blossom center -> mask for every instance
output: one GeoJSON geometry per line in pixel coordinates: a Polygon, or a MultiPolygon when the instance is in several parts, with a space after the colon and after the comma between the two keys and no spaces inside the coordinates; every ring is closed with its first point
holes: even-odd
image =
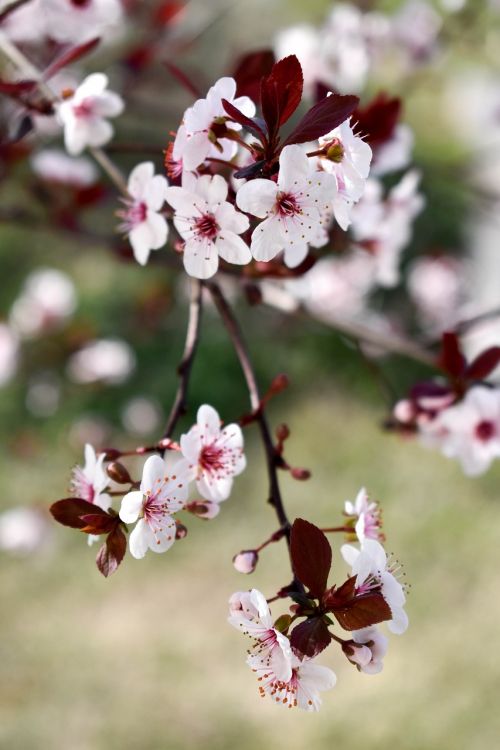
{"type": "Polygon", "coordinates": [[[132,201],[124,200],[127,207],[125,210],[116,212],[118,216],[123,219],[123,223],[118,227],[123,231],[129,233],[132,229],[147,219],[148,211],[147,205],[142,201],[132,201]]]}
{"type": "Polygon", "coordinates": [[[280,192],[277,196],[276,206],[278,214],[284,217],[288,216],[289,217],[302,213],[301,207],[292,193],[280,192]]]}
{"type": "Polygon", "coordinates": [[[214,444],[210,445],[204,446],[201,452],[199,460],[200,466],[205,470],[211,472],[216,472],[224,470],[224,463],[223,458],[224,454],[224,450],[214,444]]]}
{"type": "Polygon", "coordinates": [[[88,118],[93,116],[93,97],[87,97],[77,104],[73,104],[73,111],[75,116],[81,118],[88,118]]]}
{"type": "Polygon", "coordinates": [[[75,496],[83,499],[90,503],[94,503],[96,493],[93,484],[89,481],[80,467],[76,467],[74,470],[71,485],[75,496]]]}
{"type": "Polygon", "coordinates": [[[93,0],[70,0],[71,4],[77,8],[85,8],[85,7],[90,5],[92,1],[93,0]]]}
{"type": "Polygon", "coordinates": [[[476,436],[479,440],[483,442],[487,442],[495,436],[496,432],[495,426],[493,422],[484,420],[477,424],[475,431],[476,436]]]}
{"type": "Polygon", "coordinates": [[[220,228],[213,214],[207,213],[195,220],[194,229],[198,236],[210,240],[214,240],[217,236],[220,228]]]}

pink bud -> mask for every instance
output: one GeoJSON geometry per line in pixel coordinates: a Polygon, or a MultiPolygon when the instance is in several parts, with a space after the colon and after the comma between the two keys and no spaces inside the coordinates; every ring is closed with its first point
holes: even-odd
{"type": "Polygon", "coordinates": [[[210,520],[216,517],[220,511],[220,506],[218,503],[206,500],[196,500],[189,503],[185,508],[185,509],[198,517],[206,520],[210,520]]]}
{"type": "Polygon", "coordinates": [[[293,478],[297,480],[302,481],[309,479],[311,475],[311,473],[309,470],[300,468],[292,468],[291,470],[291,474],[293,478]]]}
{"type": "Polygon", "coordinates": [[[372,650],[366,645],[358,644],[353,641],[350,641],[343,644],[342,647],[343,652],[351,663],[364,667],[369,664],[372,658],[372,650]]]}
{"type": "Polygon", "coordinates": [[[258,560],[258,553],[254,550],[245,550],[237,554],[233,559],[233,565],[238,572],[245,574],[250,574],[255,570],[258,560]]]}

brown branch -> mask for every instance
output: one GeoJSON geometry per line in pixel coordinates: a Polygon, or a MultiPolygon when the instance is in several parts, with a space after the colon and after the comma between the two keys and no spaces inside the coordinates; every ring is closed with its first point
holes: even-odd
{"type": "Polygon", "coordinates": [[[275,510],[280,526],[284,531],[289,547],[291,525],[285,510],[278,479],[278,465],[280,458],[276,452],[269,425],[261,406],[261,399],[255,374],[250,359],[249,354],[238,323],[219,286],[214,282],[206,283],[223,323],[227,330],[232,342],[242,370],[248,388],[251,407],[259,427],[266,458],[269,483],[269,502],[275,510]]]}
{"type": "Polygon", "coordinates": [[[168,418],[163,437],[165,439],[170,438],[173,431],[179,419],[186,411],[186,401],[190,375],[192,366],[198,344],[202,307],[202,284],[196,279],[191,279],[191,298],[189,310],[189,316],[184,349],[183,355],[177,370],[180,380],[172,408],[168,418]]]}

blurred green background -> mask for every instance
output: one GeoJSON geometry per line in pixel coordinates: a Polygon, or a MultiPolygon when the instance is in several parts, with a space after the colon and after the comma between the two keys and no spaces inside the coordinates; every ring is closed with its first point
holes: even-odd
{"type": "MultiPolygon", "coordinates": [[[[233,570],[230,559],[238,550],[258,545],[275,527],[275,518],[266,503],[266,480],[261,449],[254,427],[247,429],[248,469],[237,481],[231,498],[213,524],[188,519],[189,535],[164,556],[148,555],[142,562],[128,558],[110,581],[99,576],[84,538],[61,527],[54,529],[51,544],[30,557],[0,557],[2,604],[0,652],[0,747],[11,750],[158,750],[274,747],[291,749],[332,747],[415,750],[481,750],[496,747],[500,735],[498,631],[499,467],[479,479],[466,479],[456,464],[380,429],[389,407],[354,345],[318,322],[293,319],[240,301],[237,307],[263,389],[279,371],[288,373],[292,387],[272,402],[270,416],[274,425],[286,420],[292,431],[286,454],[292,464],[309,468],[313,478],[302,484],[286,475],[281,479],[289,516],[303,516],[320,525],[335,525],[343,505],[363,485],[382,502],[387,545],[403,563],[411,589],[408,599],[410,630],[402,637],[392,636],[383,674],[364,676],[332,649],[319,660],[335,669],[339,681],[318,715],[284,711],[259,698],[255,679],[245,663],[246,642],[226,623],[227,600],[233,591],[255,585],[269,595],[289,577],[285,547],[277,544],[264,552],[254,576],[244,578],[233,570]]],[[[185,289],[174,274],[157,262],[144,269],[110,254],[106,246],[43,230],[3,224],[0,229],[0,313],[6,316],[29,271],[43,265],[65,270],[77,286],[78,308],[72,320],[59,332],[23,344],[23,363],[16,379],[0,391],[1,508],[47,504],[67,494],[70,467],[82,459],[74,424],[82,415],[99,422],[107,445],[127,446],[156,439],[158,431],[138,437],[124,433],[121,417],[124,406],[137,395],[153,398],[165,418],[176,388],[175,368],[182,350],[186,314],[185,289]],[[66,358],[82,340],[107,336],[124,337],[137,353],[137,368],[124,385],[74,385],[64,378],[66,358]],[[62,393],[60,407],[50,418],[35,417],[24,405],[30,374],[41,369],[60,374],[62,393]]],[[[439,102],[446,77],[471,64],[493,65],[491,50],[483,44],[489,17],[477,11],[471,23],[451,15],[447,21],[448,53],[438,66],[424,69],[405,90],[405,118],[416,131],[416,163],[422,168],[428,204],[407,259],[431,247],[461,251],[467,216],[478,210],[473,191],[461,178],[467,171],[467,149],[452,137],[439,102]]],[[[214,20],[180,61],[192,72],[202,67],[206,83],[228,70],[237,52],[270,44],[275,29],[301,21],[320,22],[331,2],[232,2],[224,12],[202,1],[190,3],[190,14],[213,12],[214,20]]],[[[215,313],[207,306],[190,392],[190,411],[181,426],[189,426],[200,403],[212,403],[228,421],[247,411],[247,398],[237,363],[215,313]]],[[[157,72],[144,96],[161,108],[158,91],[164,79],[165,122],[140,117],[139,103],[119,128],[121,137],[141,136],[161,145],[189,100],[163,72],[157,72]]],[[[381,365],[399,395],[426,371],[400,358],[389,358],[381,365]]],[[[13,180],[2,182],[2,202],[13,205],[23,195],[29,169],[20,165],[13,180]]],[[[109,206],[88,212],[87,226],[111,233],[115,225],[109,206]]],[[[402,291],[381,294],[377,306],[406,304],[402,291]]],[[[346,571],[333,539],[338,581],[346,571]]],[[[380,9],[398,6],[393,2],[376,4],[380,9]]]]}

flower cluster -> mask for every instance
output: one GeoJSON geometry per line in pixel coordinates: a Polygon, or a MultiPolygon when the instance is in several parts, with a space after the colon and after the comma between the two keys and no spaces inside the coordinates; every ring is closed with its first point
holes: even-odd
{"type": "MultiPolygon", "coordinates": [[[[348,660],[364,673],[375,674],[382,670],[388,639],[376,626],[385,620],[391,633],[402,634],[408,626],[408,618],[404,609],[405,599],[404,587],[398,579],[399,566],[390,562],[378,538],[380,525],[377,504],[369,502],[365,490],[361,490],[354,504],[346,503],[347,514],[358,519],[356,526],[360,547],[345,543],[341,549],[342,556],[351,568],[350,577],[340,585],[328,586],[328,580],[333,552],[324,533],[314,525],[298,518],[291,527],[290,550],[295,578],[291,585],[281,590],[274,599],[290,598],[292,602],[288,612],[273,620],[266,597],[257,589],[233,594],[230,599],[229,623],[253,641],[246,662],[257,677],[261,697],[269,696],[279,704],[289,708],[297,707],[307,711],[318,711],[321,705],[320,692],[334,688],[337,676],[328,666],[316,664],[316,657],[332,644],[338,645],[348,660]],[[349,638],[343,638],[331,629],[336,624],[349,633],[349,638]]],[[[341,527],[325,531],[341,531],[341,527]]]]}

